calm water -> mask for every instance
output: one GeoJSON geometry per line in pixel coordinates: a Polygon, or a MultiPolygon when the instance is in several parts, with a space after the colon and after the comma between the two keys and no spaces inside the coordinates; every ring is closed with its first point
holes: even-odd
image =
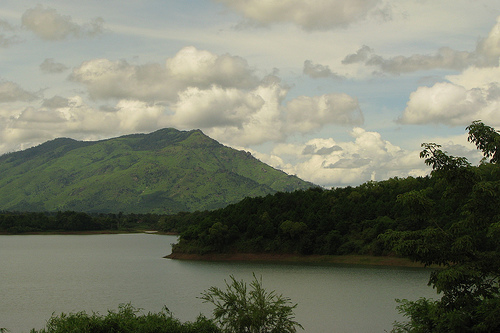
{"type": "Polygon", "coordinates": [[[193,321],[200,312],[210,317],[211,307],[197,299],[202,292],[212,286],[222,287],[231,273],[238,279],[251,280],[253,272],[262,277],[264,287],[291,298],[298,306],[295,312],[297,321],[305,327],[304,332],[382,332],[390,330],[394,321],[402,319],[395,310],[395,298],[416,299],[421,296],[436,297],[434,292],[427,284],[429,270],[325,265],[315,265],[193,262],[169,260],[161,257],[170,253],[170,244],[177,240],[172,236],[137,234],[116,235],[58,235],[0,236],[0,327],[8,328],[12,332],[27,332],[32,328],[42,329],[53,312],[95,311],[104,314],[110,309],[116,309],[120,303],[130,303],[147,311],[158,312],[166,305],[182,321],[193,321]]]}

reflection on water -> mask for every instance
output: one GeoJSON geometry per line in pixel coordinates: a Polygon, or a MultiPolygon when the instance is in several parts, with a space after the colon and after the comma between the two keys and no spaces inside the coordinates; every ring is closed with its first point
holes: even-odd
{"type": "Polygon", "coordinates": [[[210,317],[211,307],[197,298],[201,292],[212,286],[224,287],[224,280],[232,274],[238,279],[252,280],[252,272],[263,278],[264,287],[291,298],[298,306],[295,312],[297,321],[303,325],[306,332],[382,332],[390,329],[394,320],[401,320],[395,309],[395,298],[435,297],[435,293],[427,284],[430,271],[421,269],[368,267],[332,265],[210,262],[178,261],[161,258],[170,252],[170,244],[176,241],[175,236],[137,234],[117,235],[54,235],[0,236],[0,284],[1,288],[0,309],[0,327],[8,328],[13,332],[26,332],[33,328],[42,328],[52,313],[83,311],[105,313],[109,309],[116,309],[120,303],[130,303],[147,311],[158,312],[166,305],[181,321],[194,320],[200,312],[210,317]]]}

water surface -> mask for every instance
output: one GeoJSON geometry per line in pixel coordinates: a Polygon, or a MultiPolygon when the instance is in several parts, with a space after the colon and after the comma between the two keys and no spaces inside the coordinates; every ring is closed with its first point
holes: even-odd
{"type": "Polygon", "coordinates": [[[54,313],[83,311],[105,314],[108,309],[116,309],[120,303],[129,303],[146,311],[159,312],[165,305],[182,321],[193,321],[200,312],[210,317],[211,306],[198,299],[200,293],[212,286],[223,287],[230,274],[250,282],[253,273],[262,277],[264,287],[291,298],[298,306],[295,312],[297,321],[305,327],[304,332],[382,332],[390,330],[394,321],[403,319],[397,314],[395,298],[416,299],[420,297],[435,297],[435,293],[427,284],[430,271],[422,269],[331,265],[215,262],[178,261],[162,258],[170,252],[170,244],[176,242],[176,237],[172,236],[140,234],[120,234],[116,235],[44,235],[0,236],[0,327],[9,328],[13,333],[27,332],[32,328],[43,328],[47,319],[54,313]]]}

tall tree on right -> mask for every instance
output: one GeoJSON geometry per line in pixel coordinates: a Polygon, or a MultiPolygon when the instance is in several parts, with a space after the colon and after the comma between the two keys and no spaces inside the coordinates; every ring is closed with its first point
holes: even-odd
{"type": "MultiPolygon", "coordinates": [[[[419,156],[425,159],[425,163],[433,167],[432,175],[445,190],[441,192],[443,198],[433,198],[425,197],[426,191],[418,192],[419,211],[422,219],[428,219],[427,227],[418,230],[406,231],[389,231],[382,236],[393,248],[399,254],[426,265],[436,265],[440,267],[431,273],[429,283],[441,297],[437,300],[423,298],[416,301],[400,300],[399,311],[410,321],[395,324],[393,332],[500,332],[500,155],[499,151],[500,135],[496,130],[479,121],[475,121],[467,128],[469,135],[469,141],[475,143],[485,157],[479,166],[474,167],[463,157],[454,157],[441,150],[439,145],[432,143],[421,144],[424,149],[419,156]],[[448,211],[455,212],[446,219],[433,220],[432,212],[436,209],[436,200],[450,206],[448,211]]],[[[401,203],[411,205],[416,200],[410,200],[416,193],[407,193],[398,198],[401,203]]]]}

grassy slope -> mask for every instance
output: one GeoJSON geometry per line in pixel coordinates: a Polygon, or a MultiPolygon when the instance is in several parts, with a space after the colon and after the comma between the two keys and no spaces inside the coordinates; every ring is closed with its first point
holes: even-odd
{"type": "Polygon", "coordinates": [[[68,210],[110,212],[166,212],[191,211],[218,208],[238,201],[247,196],[256,196],[281,191],[310,187],[311,184],[272,168],[260,162],[247,153],[226,147],[207,137],[200,131],[179,131],[172,129],[165,129],[150,134],[132,135],[95,142],[82,142],[69,139],[57,139],[24,151],[0,156],[0,210],[68,210]]]}

